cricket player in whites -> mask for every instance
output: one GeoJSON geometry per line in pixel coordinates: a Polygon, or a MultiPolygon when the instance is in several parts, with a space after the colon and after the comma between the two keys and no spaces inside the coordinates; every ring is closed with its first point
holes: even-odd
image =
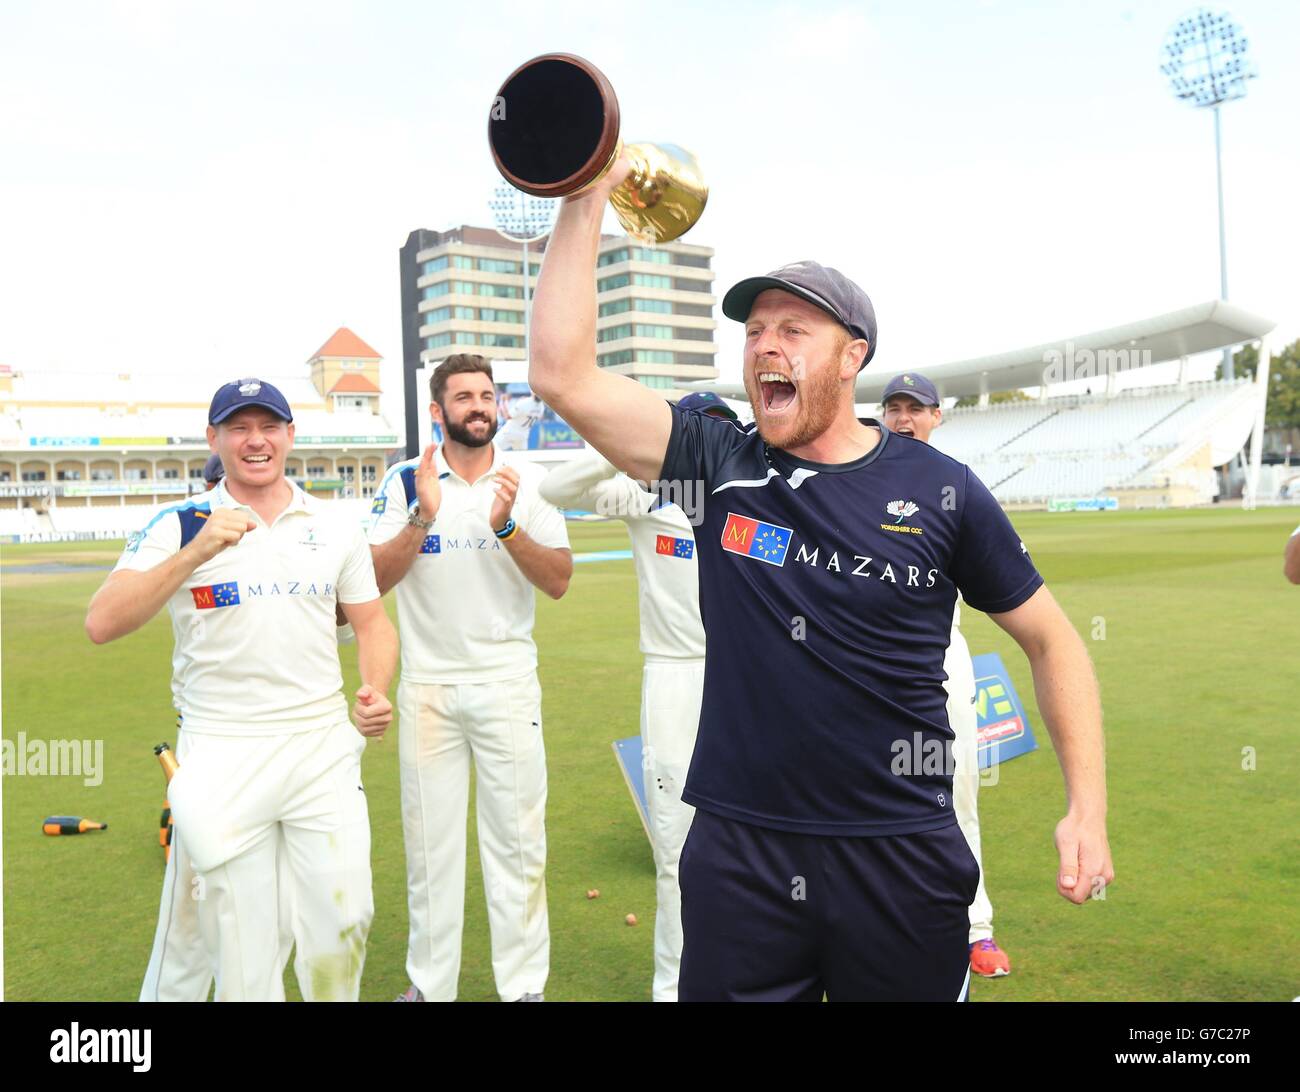
{"type": "MultiPolygon", "coordinates": [[[[981,872],[975,898],[969,908],[969,939],[971,972],[988,978],[1010,974],[1009,956],[994,942],[992,924],[993,910],[985,886],[977,802],[979,779],[975,680],[969,649],[959,629],[961,600],[958,595],[952,622],[951,640],[944,661],[948,721],[954,732],[953,750],[954,758],[953,804],[957,819],[981,872]]],[[[943,422],[937,389],[927,377],[914,372],[897,375],[887,384],[882,396],[883,422],[891,431],[929,444],[931,432],[943,422]]]]}
{"type": "Polygon", "coordinates": [[[541,1001],[549,969],[549,929],[544,876],[546,773],[536,647],[532,638],[536,588],[558,600],[567,590],[573,563],[563,518],[537,494],[544,470],[531,463],[510,464],[492,441],[497,428],[496,394],[489,361],[478,355],[456,354],[443,361],[431,375],[431,418],[443,429],[444,443],[390,469],[375,498],[370,538],[380,590],[396,587],[402,645],[402,675],[398,693],[400,782],[408,879],[409,928],[407,966],[411,984],[397,1001],[450,1001],[456,998],[461,957],[466,859],[466,823],[471,759],[476,772],[478,834],[498,995],[504,1001],[541,1001]]]}
{"type": "MultiPolygon", "coordinates": [[[[140,1002],[200,1002],[209,999],[215,972],[202,936],[196,895],[201,892],[190,856],[178,845],[171,845],[167,857],[160,910],[152,951],[139,998],[140,1002]]],[[[290,904],[293,885],[281,832],[277,837],[279,949],[278,961],[282,973],[294,949],[292,914],[290,904]]],[[[204,489],[212,491],[225,476],[220,457],[214,453],[208,459],[203,470],[204,489]]],[[[355,642],[355,635],[340,606],[336,608],[336,637],[341,645],[355,642]]],[[[309,969],[301,958],[294,965],[299,988],[305,998],[313,996],[309,969]]],[[[177,730],[183,727],[183,718],[177,714],[177,730]]]]}
{"type": "Polygon", "coordinates": [[[198,917],[219,1000],[283,1000],[277,852],[284,853],[292,885],[289,897],[301,984],[309,1000],[357,1000],[372,907],[368,813],[359,775],[366,737],[381,737],[393,715],[386,693],[396,662],[396,635],[383,609],[364,536],[347,509],[308,496],[283,476],[294,433],[291,407],[272,384],[245,378],[222,386],[211,401],[207,436],[227,475],[212,490],[160,510],[131,538],[116,568],[90,602],[86,631],[97,645],[133,633],[167,605],[175,637],[174,693],[184,721],[175,749],[181,766],[168,787],[175,824],[173,859],[187,853],[198,881],[198,917]],[[336,603],[356,630],[362,681],[349,723],[335,635],[336,603]]]}
{"type": "MultiPolygon", "coordinates": [[[[680,799],[695,742],[703,687],[705,636],[699,613],[698,575],[693,528],[679,504],[666,503],[617,469],[593,449],[551,471],[541,485],[542,498],[560,507],[583,508],[627,523],[639,588],[640,649],[644,656],[640,722],[647,799],[657,879],[657,909],[655,926],[653,1000],[676,1001],[682,942],[678,863],[695,809],[680,799]]],[[[736,415],[715,393],[698,391],[680,398],[677,407],[736,420],[736,415]]]]}

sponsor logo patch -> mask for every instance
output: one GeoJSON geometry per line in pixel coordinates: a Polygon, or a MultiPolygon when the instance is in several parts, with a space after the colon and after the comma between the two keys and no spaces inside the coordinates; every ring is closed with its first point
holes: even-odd
{"type": "Polygon", "coordinates": [[[914,515],[919,511],[919,507],[915,502],[908,500],[895,500],[887,504],[886,513],[897,517],[894,524],[880,524],[882,530],[919,535],[923,534],[923,530],[919,527],[903,526],[903,521],[914,515]]]}
{"type": "Polygon", "coordinates": [[[693,559],[694,544],[693,540],[664,535],[656,535],[656,550],[657,554],[686,559],[693,559]]]}
{"type": "Polygon", "coordinates": [[[721,545],[724,550],[759,560],[779,567],[783,566],[793,534],[792,529],[756,520],[751,518],[729,513],[722,532],[721,545]]]}
{"type": "Polygon", "coordinates": [[[238,582],[227,582],[207,586],[190,588],[197,609],[213,609],[238,605],[240,601],[238,582]]]}

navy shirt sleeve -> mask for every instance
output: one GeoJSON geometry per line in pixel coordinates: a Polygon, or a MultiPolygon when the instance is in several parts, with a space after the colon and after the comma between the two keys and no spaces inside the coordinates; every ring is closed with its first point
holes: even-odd
{"type": "Polygon", "coordinates": [[[716,480],[717,472],[726,458],[747,442],[748,434],[728,420],[696,412],[684,411],[670,404],[672,415],[671,433],[660,477],[661,483],[682,483],[700,481],[707,484],[716,480]]]}
{"type": "Polygon", "coordinates": [[[1044,582],[1009,519],[988,489],[967,467],[966,483],[958,537],[949,574],[969,605],[986,613],[1001,613],[1015,609],[1031,597],[1044,582]]]}

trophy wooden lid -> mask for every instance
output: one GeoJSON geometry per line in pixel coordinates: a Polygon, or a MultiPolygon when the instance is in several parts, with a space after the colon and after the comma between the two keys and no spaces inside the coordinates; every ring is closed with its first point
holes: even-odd
{"type": "Polygon", "coordinates": [[[516,69],[503,83],[491,107],[488,138],[494,161],[502,176],[515,187],[534,196],[556,198],[578,191],[596,178],[608,165],[617,149],[620,127],[619,105],[611,83],[597,67],[575,54],[552,53],[533,58],[516,69]]]}

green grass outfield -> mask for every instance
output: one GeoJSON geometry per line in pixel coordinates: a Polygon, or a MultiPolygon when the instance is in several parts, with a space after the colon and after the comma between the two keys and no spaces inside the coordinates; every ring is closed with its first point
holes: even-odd
{"type": "MultiPolygon", "coordinates": [[[[1105,900],[1074,908],[1055,894],[1052,831],[1064,808],[1060,774],[1034,704],[1027,665],[1011,641],[972,609],[963,626],[973,652],[1001,652],[1034,720],[1041,750],[1001,767],[998,783],[980,793],[984,860],[998,938],[1014,960],[1010,978],[974,984],[975,1000],[1287,1000],[1300,993],[1300,944],[1296,927],[1300,817],[1300,591],[1281,576],[1281,551],[1300,514],[1292,509],[1132,513],[1020,514],[1014,518],[1036,562],[1091,650],[1101,681],[1107,723],[1111,840],[1118,880],[1105,900]],[[1243,748],[1253,748],[1255,770],[1243,770],[1243,748]]],[[[11,776],[3,782],[5,997],[16,1000],[134,999],[150,949],[163,863],[156,832],[164,785],[151,746],[175,735],[169,688],[171,637],[166,615],[125,640],[96,649],[81,630],[86,605],[104,572],[44,575],[11,571],[32,563],[105,564],[117,555],[115,543],[5,547],[2,556],[4,737],[104,739],[104,783],[87,788],[75,777],[11,776]],[[49,813],[79,814],[111,823],[108,833],[53,839],[40,834],[40,820],[49,813]]],[[[537,625],[550,779],[548,892],[553,948],[547,999],[649,999],[655,888],[649,847],[612,756],[610,742],[637,730],[640,671],[633,564],[618,561],[579,565],[563,601],[539,600],[537,625]]],[[[386,1001],[405,987],[406,907],[394,730],[383,744],[370,744],[364,767],[372,824],[376,908],[361,997],[386,1001]]],[[[494,999],[481,873],[471,847],[461,999],[494,999]]],[[[620,524],[572,526],[576,550],[626,547],[620,524]]],[[[345,650],[348,688],[356,688],[355,647],[345,650]]]]}

